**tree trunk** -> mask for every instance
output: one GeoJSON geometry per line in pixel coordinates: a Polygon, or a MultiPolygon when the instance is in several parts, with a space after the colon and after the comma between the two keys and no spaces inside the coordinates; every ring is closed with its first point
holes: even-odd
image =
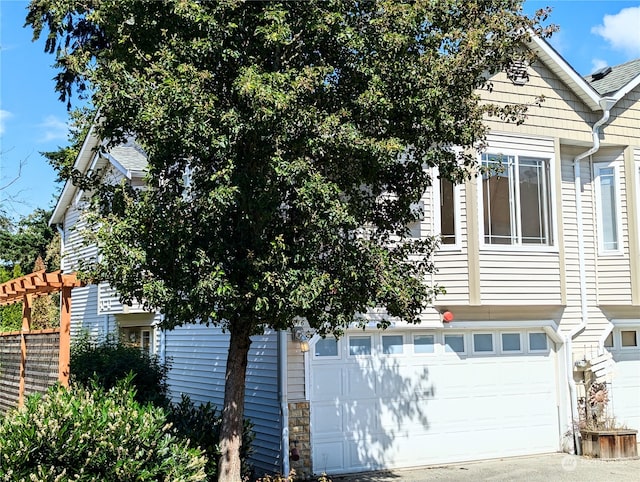
{"type": "Polygon", "coordinates": [[[241,470],[240,449],[242,442],[242,436],[244,424],[244,408],[246,371],[248,360],[248,354],[251,342],[250,337],[250,328],[247,324],[240,322],[230,328],[230,343],[226,368],[224,406],[222,414],[222,421],[220,433],[220,443],[221,453],[218,465],[218,482],[241,482],[241,470]]]}

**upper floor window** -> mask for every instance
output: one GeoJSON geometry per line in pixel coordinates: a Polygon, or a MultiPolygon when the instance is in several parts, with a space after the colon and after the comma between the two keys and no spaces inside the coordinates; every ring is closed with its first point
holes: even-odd
{"type": "Polygon", "coordinates": [[[605,163],[594,165],[594,171],[596,195],[596,205],[598,228],[599,247],[602,254],[603,253],[611,254],[620,252],[620,223],[618,205],[620,201],[619,191],[617,186],[618,172],[615,164],[605,163]]]}
{"type": "Polygon", "coordinates": [[[490,245],[506,245],[549,246],[553,245],[552,230],[550,174],[550,160],[522,155],[510,155],[482,154],[482,166],[489,170],[482,176],[482,195],[484,234],[484,243],[490,245]]]}
{"type": "Polygon", "coordinates": [[[445,178],[440,178],[435,171],[434,178],[434,196],[433,203],[436,208],[434,212],[435,218],[435,228],[436,232],[440,237],[440,245],[441,249],[454,249],[459,247],[460,217],[460,207],[461,185],[455,183],[445,178]]]}

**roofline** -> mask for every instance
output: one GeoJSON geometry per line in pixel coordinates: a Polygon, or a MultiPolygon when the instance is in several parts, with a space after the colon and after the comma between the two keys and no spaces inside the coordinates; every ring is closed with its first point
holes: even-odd
{"type": "Polygon", "coordinates": [[[616,99],[616,101],[620,100],[630,92],[640,85],[640,74],[639,74],[631,80],[615,93],[612,97],[616,99]]]}
{"type": "Polygon", "coordinates": [[[111,153],[107,152],[104,155],[114,167],[124,175],[127,179],[132,180],[135,178],[139,179],[144,176],[144,171],[140,170],[133,170],[125,168],[111,153]]]}
{"type": "MultiPolygon", "coordinates": [[[[600,104],[601,97],[595,89],[581,76],[575,70],[550,44],[538,36],[532,33],[531,40],[528,45],[538,56],[543,62],[555,64],[559,69],[555,71],[571,90],[593,111],[598,111],[602,110],[600,104]]],[[[548,65],[553,70],[552,66],[548,65]]]]}
{"type": "MultiPolygon", "coordinates": [[[[72,202],[75,195],[79,188],[74,185],[70,178],[65,183],[64,187],[59,197],[49,221],[49,226],[54,226],[63,222],[65,212],[72,202]]],[[[93,157],[95,147],[99,144],[99,140],[95,133],[95,124],[92,124],[90,129],[86,136],[75,162],[72,168],[84,172],[91,161],[93,157]]]]}

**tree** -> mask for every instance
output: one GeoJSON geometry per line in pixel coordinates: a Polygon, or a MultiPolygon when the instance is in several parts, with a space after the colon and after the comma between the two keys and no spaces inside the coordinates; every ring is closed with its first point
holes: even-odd
{"type": "Polygon", "coordinates": [[[521,2],[505,0],[378,1],[264,2],[173,0],[142,2],[135,0],[32,0],[27,19],[37,39],[47,29],[46,51],[55,53],[58,68],[57,89],[67,102],[73,94],[88,95],[101,116],[95,132],[113,146],[133,133],[149,157],[148,188],[141,193],[124,185],[96,187],[102,260],[94,273],[117,288],[125,302],[136,299],[165,314],[165,329],[196,320],[219,325],[230,333],[221,437],[220,480],[240,480],[239,448],[242,430],[245,373],[251,336],[267,328],[288,329],[302,318],[321,335],[340,335],[343,329],[375,307],[384,307],[389,315],[417,324],[421,312],[441,289],[424,281],[433,268],[429,256],[436,244],[436,239],[412,239],[406,225],[417,218],[413,207],[431,181],[427,167],[438,166],[440,175],[458,181],[474,174],[477,164],[467,150],[480,144],[484,137],[483,114],[520,119],[525,107],[481,104],[475,91],[489,87],[489,76],[527,55],[520,43],[531,35],[546,35],[539,25],[545,10],[530,18],[522,14],[521,2]]]}

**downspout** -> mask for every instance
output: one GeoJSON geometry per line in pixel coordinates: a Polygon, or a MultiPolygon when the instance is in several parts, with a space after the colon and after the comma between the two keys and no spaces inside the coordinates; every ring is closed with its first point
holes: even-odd
{"type": "Polygon", "coordinates": [[[593,144],[591,148],[575,157],[573,161],[577,232],[578,238],[578,261],[581,315],[579,324],[564,335],[565,349],[566,374],[569,390],[569,401],[571,428],[573,435],[575,453],[581,456],[580,432],[575,430],[575,423],[579,418],[577,404],[576,385],[573,376],[572,339],[585,329],[588,323],[588,307],[585,258],[585,246],[583,228],[583,215],[581,195],[582,183],[580,165],[581,160],[591,156],[600,149],[600,128],[610,119],[610,111],[618,100],[610,97],[600,99],[599,103],[603,111],[603,117],[592,126],[592,140],[593,144]]]}
{"type": "Polygon", "coordinates": [[[289,419],[287,389],[288,384],[287,371],[287,358],[288,332],[280,329],[278,341],[279,395],[281,415],[281,440],[282,472],[286,478],[290,471],[289,448],[289,419]]]}

